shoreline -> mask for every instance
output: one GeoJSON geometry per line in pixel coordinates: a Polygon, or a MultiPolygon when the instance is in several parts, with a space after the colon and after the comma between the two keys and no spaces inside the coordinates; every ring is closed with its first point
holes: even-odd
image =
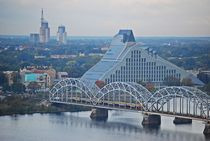
{"type": "Polygon", "coordinates": [[[6,97],[4,100],[0,101],[0,116],[4,116],[21,115],[38,113],[42,114],[49,113],[53,113],[70,112],[74,112],[87,111],[91,110],[91,108],[82,106],[71,105],[57,104],[50,103],[47,99],[43,100],[40,96],[37,95],[33,97],[26,97],[16,96],[6,97]]]}
{"type": "Polygon", "coordinates": [[[91,111],[89,110],[79,110],[77,111],[59,111],[55,112],[57,111],[53,112],[38,112],[24,113],[17,113],[5,114],[1,114],[0,117],[7,116],[15,116],[13,117],[18,116],[26,115],[41,114],[59,114],[68,112],[73,113],[82,112],[91,111]]]}

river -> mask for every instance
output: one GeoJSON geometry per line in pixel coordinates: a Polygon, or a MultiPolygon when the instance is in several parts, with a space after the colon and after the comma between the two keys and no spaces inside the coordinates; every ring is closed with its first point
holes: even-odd
{"type": "Polygon", "coordinates": [[[72,113],[68,112],[57,114],[35,114],[29,115],[7,116],[0,116],[0,141],[119,141],[184,141],[206,141],[210,139],[206,138],[202,133],[204,128],[204,124],[200,121],[193,121],[193,123],[188,125],[173,125],[173,118],[169,117],[161,117],[161,124],[160,128],[156,129],[146,129],[142,127],[141,123],[143,116],[139,113],[129,112],[113,111],[109,111],[109,117],[106,122],[102,122],[92,121],[89,117],[90,111],[85,112],[80,112],[72,113]]]}

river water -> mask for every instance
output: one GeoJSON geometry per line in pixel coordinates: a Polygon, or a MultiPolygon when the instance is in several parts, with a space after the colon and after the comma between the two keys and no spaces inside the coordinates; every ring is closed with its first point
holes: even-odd
{"type": "Polygon", "coordinates": [[[89,117],[90,111],[85,112],[81,112],[71,113],[67,112],[59,114],[38,114],[28,115],[8,116],[4,116],[0,117],[0,141],[119,141],[184,141],[206,141],[210,139],[206,138],[202,133],[204,128],[204,124],[199,121],[193,121],[193,123],[189,125],[173,125],[173,118],[169,117],[161,117],[161,124],[160,128],[156,129],[147,129],[142,127],[141,122],[143,117],[142,117],[141,113],[128,112],[114,111],[109,111],[109,117],[106,122],[102,122],[92,121],[89,117]]]}

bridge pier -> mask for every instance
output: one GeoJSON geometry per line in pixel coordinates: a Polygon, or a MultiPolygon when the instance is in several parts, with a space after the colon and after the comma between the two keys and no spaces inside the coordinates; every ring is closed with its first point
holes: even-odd
{"type": "Polygon", "coordinates": [[[93,109],[92,110],[90,117],[92,120],[102,121],[106,121],[108,118],[108,110],[107,109],[95,108],[93,109]]]}
{"type": "Polygon", "coordinates": [[[144,113],[142,124],[144,127],[156,127],[161,125],[161,116],[159,115],[152,114],[150,115],[146,113],[145,115],[144,113]]]}
{"type": "Polygon", "coordinates": [[[183,118],[179,117],[175,117],[173,121],[173,122],[175,125],[182,124],[192,124],[192,119],[183,118]]]}
{"type": "Polygon", "coordinates": [[[204,135],[209,136],[210,136],[210,122],[207,122],[205,125],[205,127],[203,133],[204,135]]]}

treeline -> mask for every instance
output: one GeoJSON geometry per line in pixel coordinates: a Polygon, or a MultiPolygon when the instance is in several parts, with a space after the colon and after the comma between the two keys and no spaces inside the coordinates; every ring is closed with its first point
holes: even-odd
{"type": "Polygon", "coordinates": [[[15,93],[21,93],[25,92],[25,88],[26,89],[24,85],[21,83],[21,79],[19,74],[18,72],[14,72],[11,74],[11,78],[9,78],[6,76],[7,74],[2,72],[1,70],[0,72],[0,81],[1,91],[5,91],[3,92],[9,91],[15,93]],[[12,84],[9,84],[9,80],[7,79],[12,79],[11,82],[12,80],[12,84]]]}
{"type": "Polygon", "coordinates": [[[83,111],[90,110],[90,108],[80,106],[66,105],[51,105],[49,102],[49,105],[45,105],[41,103],[43,100],[43,96],[42,95],[38,95],[28,96],[27,97],[19,95],[12,95],[14,96],[9,96],[4,99],[0,101],[0,116],[4,115],[23,114],[42,113],[49,113],[66,112],[70,112],[83,111]]]}

